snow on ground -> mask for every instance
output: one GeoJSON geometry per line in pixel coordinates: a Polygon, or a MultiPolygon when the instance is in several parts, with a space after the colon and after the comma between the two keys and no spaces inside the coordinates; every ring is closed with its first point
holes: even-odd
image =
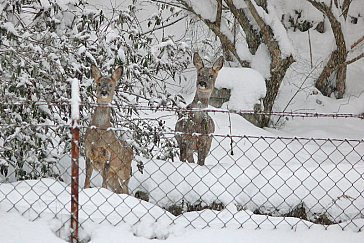
{"type": "MultiPolygon", "coordinates": [[[[326,231],[324,225],[317,225],[296,218],[284,217],[273,217],[262,215],[256,215],[248,210],[237,211],[232,205],[221,211],[205,210],[198,212],[190,212],[179,216],[175,216],[158,207],[153,204],[142,201],[131,196],[115,194],[105,189],[92,188],[80,191],[80,222],[82,226],[80,230],[80,239],[94,242],[146,242],[150,239],[168,240],[166,242],[186,242],[186,236],[189,242],[216,242],[215,235],[222,242],[232,242],[241,237],[248,242],[266,242],[266,237],[275,242],[290,239],[300,242],[301,234],[310,235],[312,240],[303,242],[321,242],[323,238],[331,237],[323,242],[340,242],[345,237],[347,242],[355,242],[350,240],[362,239],[363,233],[356,232],[356,225],[363,225],[364,219],[354,220],[350,223],[328,226],[326,231]],[[346,226],[347,231],[342,231],[342,226],[346,226]],[[120,223],[123,218],[127,223],[120,223]]],[[[67,239],[70,216],[69,212],[70,204],[69,198],[70,188],[60,182],[49,179],[26,181],[0,185],[0,191],[5,192],[1,195],[0,212],[0,224],[2,228],[0,235],[1,242],[63,242],[53,234],[58,234],[65,240],[67,239]],[[16,191],[8,189],[12,186],[16,186],[16,191]],[[32,207],[28,208],[31,201],[32,207]],[[18,229],[20,224],[23,229],[18,229]]]]}
{"type": "MultiPolygon", "coordinates": [[[[263,242],[267,243],[282,242],[291,242],[330,243],[353,242],[362,242],[364,237],[364,233],[355,233],[338,229],[323,230],[317,226],[310,229],[297,229],[293,230],[289,229],[262,229],[258,230],[252,229],[230,229],[232,228],[218,229],[213,227],[202,230],[196,229],[180,229],[170,236],[165,240],[161,240],[157,239],[151,240],[137,234],[143,228],[131,227],[124,225],[114,227],[107,224],[102,224],[95,227],[89,227],[90,233],[88,236],[91,243],[117,243],[121,242],[132,243],[157,242],[180,243],[184,242],[199,243],[221,242],[224,243],[241,242],[252,243],[263,242]]],[[[0,208],[0,223],[1,227],[0,236],[1,242],[12,243],[26,242],[31,243],[68,242],[68,240],[58,238],[52,231],[48,220],[39,220],[32,222],[17,213],[4,213],[0,208]]],[[[153,231],[152,227],[144,230],[146,231],[153,231]]]]}

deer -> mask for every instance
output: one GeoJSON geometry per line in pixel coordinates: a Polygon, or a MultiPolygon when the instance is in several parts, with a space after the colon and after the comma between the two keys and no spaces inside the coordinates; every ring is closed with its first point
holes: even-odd
{"type": "Polygon", "coordinates": [[[198,52],[195,52],[193,56],[193,63],[197,71],[196,88],[194,99],[186,108],[187,112],[181,115],[176,123],[175,128],[176,133],[175,137],[180,151],[179,155],[180,161],[184,162],[195,163],[193,155],[197,151],[198,159],[197,164],[201,166],[205,165],[205,160],[210,150],[212,141],[211,133],[214,133],[215,129],[215,125],[213,119],[209,116],[207,112],[200,110],[208,107],[210,97],[215,85],[215,82],[219,72],[223,65],[224,61],[223,56],[220,56],[214,63],[212,67],[205,67],[203,61],[198,52]],[[194,109],[199,111],[191,111],[194,109]]]}
{"type": "Polygon", "coordinates": [[[115,91],[116,86],[123,73],[122,66],[116,68],[111,77],[102,76],[100,70],[94,65],[91,66],[91,75],[96,84],[96,92],[97,104],[91,116],[91,121],[86,131],[85,135],[86,175],[84,187],[90,189],[90,182],[93,169],[100,172],[103,180],[102,187],[111,189],[114,192],[120,194],[128,194],[128,185],[131,174],[131,164],[134,157],[133,150],[127,142],[118,138],[113,128],[111,121],[111,105],[115,91]]]}

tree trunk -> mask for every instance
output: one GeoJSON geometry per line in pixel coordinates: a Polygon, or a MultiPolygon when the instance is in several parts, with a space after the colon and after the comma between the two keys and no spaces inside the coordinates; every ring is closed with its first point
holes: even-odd
{"type": "MultiPolygon", "coordinates": [[[[261,120],[262,124],[260,124],[261,127],[265,127],[269,126],[271,116],[268,114],[272,112],[273,105],[276,98],[282,81],[287,71],[291,64],[295,61],[292,55],[287,57],[283,57],[277,40],[274,38],[274,34],[270,26],[266,25],[262,18],[258,13],[253,4],[250,0],[245,0],[246,4],[258,26],[259,26],[263,41],[266,45],[268,49],[271,59],[270,70],[271,78],[268,80],[266,80],[266,97],[263,99],[264,111],[266,114],[261,120]]],[[[260,0],[258,4],[262,4],[264,9],[266,10],[266,0],[260,0]]]]}
{"type": "MultiPolygon", "coordinates": [[[[337,50],[332,52],[329,60],[320,75],[316,81],[315,85],[317,89],[319,89],[322,94],[326,96],[330,96],[333,92],[338,99],[342,98],[345,92],[345,87],[347,66],[346,62],[347,56],[347,51],[345,41],[340,22],[336,19],[334,15],[329,6],[323,3],[312,0],[306,0],[309,2],[326,16],[327,16],[334,34],[337,50]],[[332,82],[332,79],[336,79],[336,82],[332,82]]],[[[350,3],[346,2],[344,5],[347,10],[349,7],[350,3]]]]}
{"type": "Polygon", "coordinates": [[[261,122],[262,122],[261,127],[268,127],[269,125],[271,116],[268,114],[272,112],[272,111],[275,100],[278,94],[281,83],[286,73],[286,72],[290,66],[294,61],[294,58],[290,56],[284,59],[281,59],[280,63],[273,70],[271,67],[271,76],[270,80],[266,80],[266,89],[267,89],[265,98],[263,99],[264,111],[266,114],[262,117],[261,122]]]}

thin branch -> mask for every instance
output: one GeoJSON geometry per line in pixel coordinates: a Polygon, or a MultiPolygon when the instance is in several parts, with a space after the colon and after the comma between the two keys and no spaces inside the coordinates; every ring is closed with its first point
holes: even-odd
{"type": "Polygon", "coordinates": [[[180,18],[175,20],[176,21],[171,22],[168,24],[161,26],[157,28],[155,28],[151,30],[145,32],[140,35],[142,36],[148,34],[157,30],[159,30],[170,26],[177,23],[182,20],[186,18],[188,16],[186,15],[185,15],[181,17],[180,18]]]}
{"type": "Polygon", "coordinates": [[[364,36],[362,36],[362,37],[358,39],[355,43],[351,45],[351,49],[353,49],[363,41],[364,41],[364,36]]]}
{"type": "Polygon", "coordinates": [[[222,11],[222,0],[216,0],[217,2],[216,17],[215,23],[219,31],[220,31],[221,27],[222,11]]]}
{"type": "Polygon", "coordinates": [[[339,65],[348,65],[353,63],[363,58],[364,58],[364,53],[359,54],[361,55],[356,56],[356,57],[349,60],[339,65]]]}
{"type": "MultiPolygon", "coordinates": [[[[182,5],[180,5],[184,3],[176,4],[178,3],[168,2],[164,0],[149,0],[152,2],[158,3],[165,4],[169,6],[175,7],[188,11],[190,11],[182,5]]],[[[179,0],[177,0],[177,2],[182,2],[179,0]]]]}
{"type": "Polygon", "coordinates": [[[207,25],[211,31],[213,31],[216,36],[220,39],[221,44],[226,46],[226,47],[234,56],[242,67],[249,67],[250,63],[246,61],[241,59],[237,53],[234,43],[223,33],[221,31],[219,27],[217,26],[215,21],[213,22],[209,20],[204,18],[198,13],[194,10],[192,6],[191,6],[186,2],[182,0],[178,0],[183,6],[186,10],[187,11],[195,15],[207,25]]]}

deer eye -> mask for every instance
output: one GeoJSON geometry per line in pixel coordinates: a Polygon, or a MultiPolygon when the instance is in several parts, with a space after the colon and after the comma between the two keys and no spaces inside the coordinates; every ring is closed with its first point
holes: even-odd
{"type": "Polygon", "coordinates": [[[209,79],[213,79],[214,77],[215,76],[211,75],[210,74],[209,79]]]}

